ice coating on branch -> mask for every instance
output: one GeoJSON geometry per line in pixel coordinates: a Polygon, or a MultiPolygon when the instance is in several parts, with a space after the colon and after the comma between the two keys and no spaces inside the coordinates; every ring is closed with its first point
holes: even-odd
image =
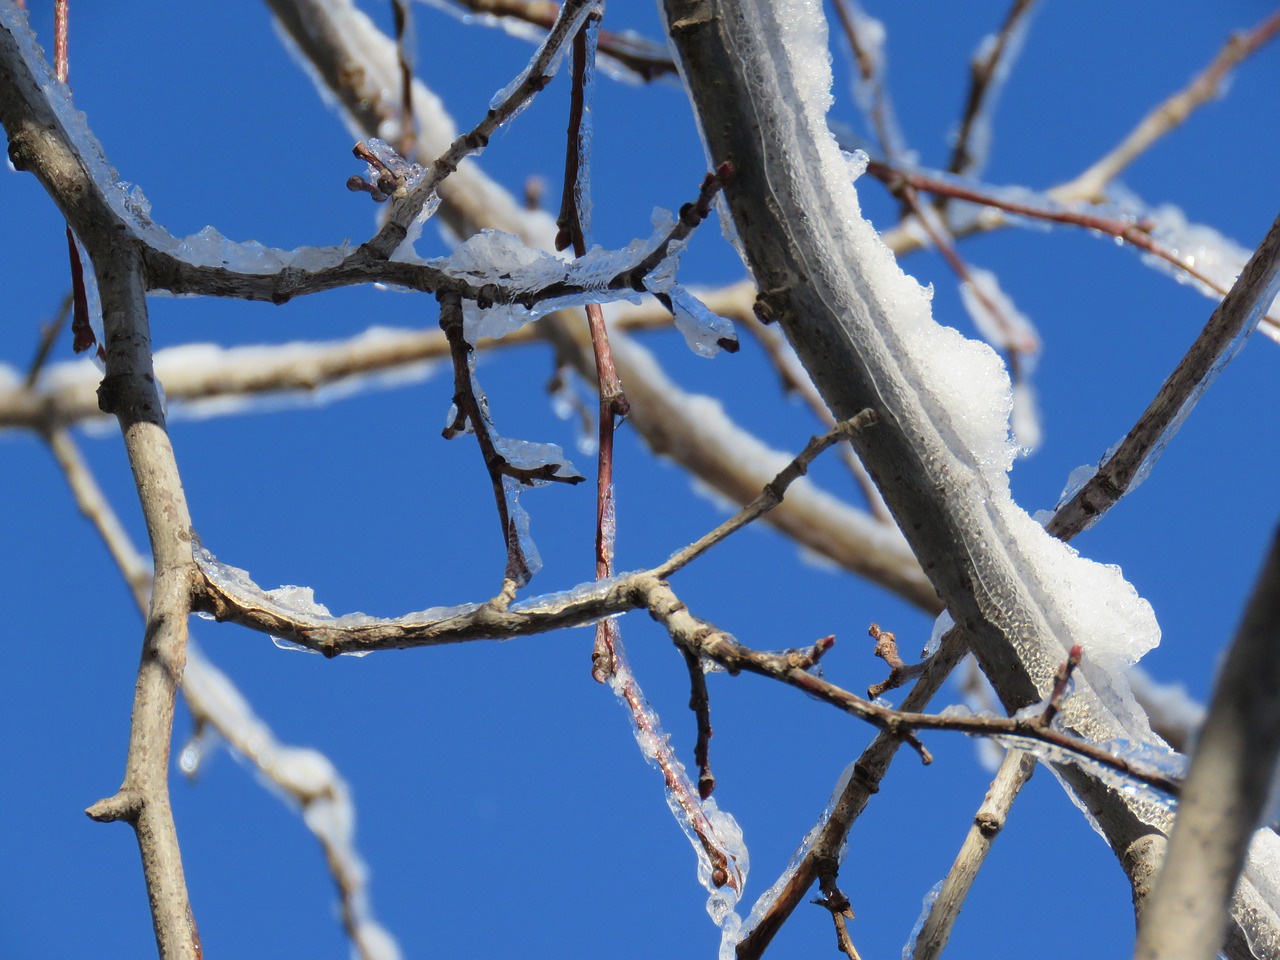
{"type": "Polygon", "coordinates": [[[936,653],[941,645],[942,639],[946,632],[955,627],[955,621],[947,610],[943,610],[935,620],[928,640],[922,652],[922,657],[927,658],[936,653]]]}
{"type": "Polygon", "coordinates": [[[574,186],[575,204],[586,248],[592,246],[592,225],[593,203],[591,186],[594,121],[593,104],[595,84],[595,72],[600,21],[596,18],[588,21],[585,33],[585,46],[584,71],[582,83],[582,108],[577,149],[578,163],[574,186]]]}
{"type": "MultiPolygon", "coordinates": [[[[929,421],[919,429],[938,432],[951,457],[975,469],[987,493],[975,506],[1000,538],[1036,611],[1047,620],[1040,631],[1010,639],[1043,693],[1050,689],[1054,672],[1072,644],[1081,643],[1086,656],[1081,668],[1090,689],[1073,696],[1072,724],[1079,734],[1104,742],[1123,735],[1139,740],[1152,735],[1123,678],[1123,670],[1158,642],[1159,629],[1150,608],[1114,568],[1080,558],[1074,550],[1053,539],[1012,500],[1006,475],[1017,449],[1010,435],[1011,388],[1008,374],[993,350],[933,321],[927,292],[913,279],[904,274],[871,225],[861,217],[856,191],[849,180],[848,165],[826,126],[831,80],[822,7],[816,0],[782,0],[769,4],[743,4],[742,20],[728,20],[731,31],[743,20],[752,24],[739,38],[742,44],[766,43],[769,57],[778,64],[782,99],[797,108],[797,122],[807,126],[771,155],[771,161],[799,182],[820,178],[823,200],[844,212],[833,228],[847,246],[842,256],[827,248],[816,254],[824,260],[804,265],[811,275],[840,275],[883,318],[866,331],[867,349],[884,350],[900,370],[900,380],[929,421]]],[[[761,98],[776,101],[779,91],[769,91],[761,98]]]]}
{"type": "MultiPolygon", "coordinates": [[[[1012,28],[1004,34],[1004,45],[980,102],[970,121],[967,149],[968,158],[960,174],[978,175],[987,166],[992,142],[993,118],[1001,94],[1024,43],[1032,18],[1030,11],[1035,9],[1032,3],[1029,9],[1018,17],[1012,28]]],[[[973,64],[986,64],[996,52],[1001,36],[993,34],[983,38],[972,59],[973,64]]]]}
{"type": "MultiPolygon", "coordinates": [[[[850,763],[841,774],[821,815],[794,852],[786,868],[770,888],[757,898],[746,920],[742,923],[740,932],[733,935],[726,929],[720,947],[719,960],[735,960],[735,949],[740,940],[752,931],[769,911],[789,884],[803,861],[808,855],[829,821],[836,804],[854,773],[855,763],[850,763]]],[[[844,849],[843,843],[839,856],[843,859],[844,849]]]]}
{"type": "MultiPolygon", "coordinates": [[[[691,350],[703,357],[712,358],[726,347],[732,351],[737,349],[737,339],[731,322],[708,309],[699,299],[675,281],[681,257],[688,243],[688,239],[672,242],[663,261],[644,278],[644,287],[662,299],[672,312],[675,323],[691,350]]],[[[675,227],[675,221],[668,211],[656,210],[653,219],[656,239],[666,235],[675,227]]]]}
{"type": "Polygon", "coordinates": [[[698,355],[707,358],[716,357],[726,343],[733,344],[736,350],[737,338],[731,321],[713,312],[692,293],[682,286],[674,286],[668,293],[675,324],[690,348],[698,355]]]}
{"type": "MultiPolygon", "coordinates": [[[[229,598],[246,607],[265,607],[281,617],[307,625],[345,627],[395,624],[414,627],[430,624],[472,613],[481,605],[473,603],[433,607],[396,618],[378,618],[359,612],[333,617],[323,605],[316,602],[311,588],[287,586],[268,591],[261,588],[245,570],[222,563],[202,545],[197,542],[193,546],[193,556],[203,575],[229,598]]],[[[307,649],[286,641],[277,641],[291,648],[307,649]]],[[[354,651],[343,655],[364,656],[369,651],[354,651]]]]}
{"type": "MultiPolygon", "coordinates": [[[[233,683],[192,644],[188,645],[183,685],[193,709],[224,737],[237,754],[254,767],[265,785],[289,804],[301,807],[304,822],[325,848],[326,857],[344,898],[361,945],[371,945],[365,956],[377,960],[399,960],[401,954],[395,938],[374,919],[366,897],[367,869],[354,844],[355,808],[348,785],[328,759],[317,750],[280,744],[267,724],[260,719],[233,683]]],[[[184,749],[181,760],[185,773],[188,756],[184,749]]]]}
{"type": "Polygon", "coordinates": [[[522,469],[536,469],[549,465],[557,465],[556,477],[582,477],[582,475],[565,456],[562,447],[553,443],[541,443],[498,436],[492,438],[496,450],[510,465],[522,469]]]}
{"type": "Polygon", "coordinates": [[[933,909],[935,903],[943,888],[945,879],[940,880],[927,892],[922,901],[921,910],[904,947],[902,953],[903,960],[914,960],[916,943],[922,929],[933,909]]]}
{"type": "MultiPolygon", "coordinates": [[[[608,683],[630,718],[632,731],[643,756],[662,773],[668,806],[694,849],[697,859],[697,878],[708,894],[706,908],[713,921],[723,932],[721,955],[725,955],[723,942],[736,936],[742,922],[734,910],[745,884],[749,868],[749,856],[740,827],[733,816],[720,809],[713,798],[700,799],[683,764],[672,749],[659,717],[640,689],[624,654],[619,654],[608,683]],[[707,839],[721,861],[723,876],[718,878],[703,838],[707,839]],[[672,781],[680,784],[678,796],[672,781]]],[[[621,626],[616,621],[611,624],[615,649],[622,650],[621,626]]]]}
{"type": "Polygon", "coordinates": [[[541,569],[542,560],[530,532],[531,518],[520,502],[520,495],[527,487],[511,477],[503,476],[502,483],[510,523],[524,558],[524,575],[517,578],[517,586],[523,586],[541,569]]]}
{"type": "MultiPolygon", "coordinates": [[[[588,0],[578,5],[578,9],[574,11],[563,35],[566,39],[546,64],[541,68],[541,76],[549,80],[555,75],[572,46],[572,39],[589,15],[600,10],[602,5],[596,0],[588,0]]],[[[491,110],[498,109],[511,98],[538,65],[538,61],[542,56],[544,50],[540,46],[528,64],[514,79],[491,98],[489,105],[491,110]]],[[[517,108],[508,118],[506,122],[513,120],[527,105],[527,99],[525,104],[517,108]]]]}

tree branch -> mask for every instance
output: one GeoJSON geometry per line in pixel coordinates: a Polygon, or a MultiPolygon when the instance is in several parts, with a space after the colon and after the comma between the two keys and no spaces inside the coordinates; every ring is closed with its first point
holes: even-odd
{"type": "Polygon", "coordinates": [[[1102,461],[1096,473],[1059,508],[1047,528],[1053,535],[1068,538],[1088,527],[1144,479],[1165,445],[1224,366],[1230,362],[1280,292],[1280,217],[1277,218],[1231,290],[1213,312],[1203,330],[1121,444],[1102,461]]]}
{"type": "MultiPolygon", "coordinates": [[[[1066,724],[1089,740],[1149,739],[1142,717],[1125,704],[1126,691],[1091,655],[1110,646],[1102,637],[1117,628],[1116,612],[1080,621],[1068,604],[1094,568],[1051,544],[1043,530],[1012,503],[1003,470],[992,469],[978,446],[996,441],[1004,418],[981,435],[956,422],[945,388],[948,370],[977,358],[934,327],[915,284],[904,278],[857,209],[847,170],[821,115],[827,92],[811,71],[826,30],[800,13],[798,24],[782,20],[768,3],[726,6],[717,0],[665,0],[667,21],[711,157],[732,158],[739,172],[725,191],[764,303],[779,320],[838,418],[870,406],[882,419],[856,446],[918,557],[1010,712],[1035,702],[1048,691],[1056,667],[1071,644],[1085,645],[1085,676],[1066,713],[1066,724]]],[[[1136,842],[1168,826],[1168,814],[1125,795],[1090,772],[1065,768],[1062,775],[1097,818],[1100,828],[1119,856],[1135,849],[1136,842]]],[[[1131,608],[1129,635],[1156,632],[1148,611],[1131,608]]],[[[1116,582],[1107,588],[1118,600],[1129,587],[1116,582]]]]}
{"type": "Polygon", "coordinates": [[[1195,749],[1166,858],[1140,924],[1136,960],[1213,960],[1223,946],[1232,896],[1245,861],[1247,850],[1267,800],[1280,747],[1280,714],[1275,705],[1280,683],[1280,532],[1278,528],[1239,629],[1231,645],[1195,749]]]}

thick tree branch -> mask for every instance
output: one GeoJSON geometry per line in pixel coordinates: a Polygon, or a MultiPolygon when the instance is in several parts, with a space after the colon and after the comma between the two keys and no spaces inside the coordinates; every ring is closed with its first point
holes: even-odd
{"type": "Polygon", "coordinates": [[[1280,712],[1275,701],[1280,682],[1280,528],[1273,535],[1267,558],[1218,680],[1205,723],[1198,740],[1163,867],[1141,922],[1135,958],[1146,960],[1213,960],[1222,947],[1227,927],[1231,898],[1270,790],[1280,744],[1280,712]]]}
{"type": "MultiPolygon", "coordinates": [[[[956,420],[939,388],[938,353],[953,349],[934,338],[932,320],[920,319],[918,297],[861,219],[839,155],[822,117],[821,91],[798,65],[815,54],[796,45],[825,41],[825,30],[791,9],[800,24],[776,20],[772,4],[746,2],[732,11],[718,0],[665,0],[668,24],[712,159],[732,159],[739,172],[725,191],[767,310],[777,316],[837,417],[870,407],[882,418],[865,438],[855,439],[859,452],[947,608],[961,627],[1007,710],[1015,711],[1047,694],[1056,665],[1071,644],[1084,644],[1087,658],[1098,628],[1075,620],[1068,608],[1070,589],[1051,569],[1067,572],[1082,560],[1049,561],[1060,553],[1045,543],[1046,535],[1010,501],[1006,477],[986,467],[971,445],[980,441],[956,420]]],[[[1168,826],[1168,814],[1126,796],[1087,771],[1064,770],[1063,776],[1091,810],[1118,856],[1132,850],[1138,841],[1168,826]]],[[[1113,710],[1125,695],[1110,676],[1085,664],[1086,677],[1065,722],[1089,739],[1146,738],[1140,716],[1113,710]]]]}

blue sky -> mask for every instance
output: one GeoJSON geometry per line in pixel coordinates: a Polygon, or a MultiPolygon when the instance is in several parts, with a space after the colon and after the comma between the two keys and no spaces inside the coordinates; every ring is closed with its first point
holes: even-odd
{"type": "MultiPolygon", "coordinates": [[[[282,650],[247,630],[195,621],[192,633],[285,741],[323,749],[353,787],[374,912],[411,957],[712,955],[719,935],[705,914],[691,854],[611,695],[588,678],[591,630],[332,661],[282,650]]],[[[5,433],[1,618],[9,645],[0,717],[6,728],[8,817],[0,836],[0,957],[147,956],[154,948],[135,844],[127,827],[94,825],[80,812],[120,783],[141,627],[123,583],[36,436],[5,433]]],[[[453,388],[444,370],[420,384],[316,407],[171,424],[195,525],[208,547],[264,584],[306,583],[331,610],[388,614],[488,597],[503,563],[486,480],[474,445],[439,438],[453,388]]],[[[373,232],[370,203],[342,186],[359,169],[346,131],[281,49],[264,5],[138,3],[72,5],[72,89],[116,169],[147,192],[155,218],[179,236],[213,222],[224,235],[284,247],[358,240],[373,232]]],[[[1075,544],[1089,557],[1120,565],[1160,618],[1165,640],[1143,663],[1203,699],[1276,520],[1274,400],[1280,345],[1257,336],[1209,392],[1144,486],[1075,544]]],[[[1106,240],[1061,230],[1007,231],[966,241],[961,252],[998,276],[1045,340],[1038,375],[1046,444],[1012,469],[1014,497],[1030,510],[1052,506],[1070,469],[1095,459],[1128,429],[1208,317],[1213,303],[1106,240]]],[[[1043,187],[1077,174],[1211,59],[1229,33],[1266,15],[1265,3],[1144,3],[1047,3],[1039,12],[998,113],[988,182],[1043,187]]],[[[222,751],[190,783],[175,773],[174,802],[194,906],[209,957],[346,957],[320,850],[296,814],[222,751]]],[[[1114,858],[1044,770],[1021,798],[956,928],[952,957],[1124,956],[1133,948],[1128,888],[1114,858]]],[[[717,798],[742,823],[753,860],[746,905],[771,884],[871,731],[791,690],[721,674],[711,677],[717,798]]],[[[837,634],[826,677],[856,691],[884,675],[864,636],[871,621],[896,631],[908,652],[926,639],[931,619],[877,588],[808,562],[776,532],[751,528],[680,575],[675,584],[689,606],[757,648],[782,648],[837,634]]],[[[929,768],[904,753],[853,834],[841,882],[858,915],[851,932],[864,957],[898,956],[928,888],[944,875],[990,780],[967,740],[940,733],[929,768]]],[[[1245,63],[1224,99],[1205,107],[1124,174],[1129,189],[1253,247],[1280,208],[1274,97],[1280,86],[1280,48],[1245,63]]],[[[649,232],[650,211],[691,200],[706,166],[686,100],[678,85],[627,86],[602,81],[596,95],[595,238],[612,247],[649,232]]],[[[907,141],[929,167],[945,163],[973,48],[1004,17],[1003,3],[911,3],[866,5],[888,27],[889,80],[907,141]]],[[[283,306],[155,298],[150,307],[156,346],[205,341],[245,344],[348,337],[372,325],[434,327],[433,299],[347,289],[283,306]]],[[[6,329],[0,360],[23,370],[68,284],[62,222],[33,177],[0,169],[0,273],[6,329]]],[[[619,570],[651,565],[710,528],[723,513],[624,427],[618,450],[619,570]]],[[[747,336],[741,353],[705,362],[664,331],[643,336],[684,389],[718,396],[737,421],[780,449],[796,450],[816,428],[809,413],[780,396],[773,371],[747,336]]],[[[527,43],[417,7],[418,68],[465,128],[530,56],[527,43]]],[[[479,373],[505,434],[574,445],[574,428],[553,416],[543,388],[554,365],[543,347],[484,357],[479,373]]],[[[532,592],[564,588],[591,576],[592,493],[587,484],[534,491],[524,499],[545,564],[532,592]]],[[[481,164],[516,193],[532,173],[557,182],[568,90],[562,76],[487,149],[481,164]]],[[[637,673],[688,764],[694,736],[683,663],[656,625],[636,615],[623,622],[637,673]]],[[[138,544],[146,541],[118,435],[108,430],[80,439],[98,477],[138,544]]],[[[743,267],[711,223],[696,235],[680,277],[707,285],[739,280],[743,267]]],[[[935,317],[972,335],[951,274],[935,255],[912,255],[903,266],[935,290],[935,317]]],[[[771,955],[787,957],[834,949],[825,912],[803,907],[782,932],[771,955]]],[[[661,36],[652,5],[614,3],[606,24],[661,36]]],[[[864,211],[878,226],[893,223],[897,205],[869,179],[859,184],[864,211]]],[[[860,127],[839,50],[833,119],[860,127]]],[[[829,457],[815,472],[824,487],[857,503],[857,491],[829,457]]],[[[38,34],[52,35],[47,4],[31,3],[38,34]]],[[[420,252],[446,249],[429,227],[420,252]]],[[[177,742],[192,725],[179,708],[177,742]]]]}

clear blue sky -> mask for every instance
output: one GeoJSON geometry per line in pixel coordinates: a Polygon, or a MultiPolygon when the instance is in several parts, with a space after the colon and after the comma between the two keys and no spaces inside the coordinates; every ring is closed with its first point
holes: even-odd
{"type": "MultiPolygon", "coordinates": [[[[694,860],[611,695],[588,678],[591,631],[332,661],[279,650],[261,635],[196,620],[192,633],[286,741],[323,749],[354,788],[374,911],[411,958],[713,956],[718,938],[694,878],[694,860]]],[[[120,783],[141,628],[124,585],[37,437],[3,434],[1,619],[7,649],[3,688],[5,826],[0,829],[0,958],[146,957],[154,948],[135,842],[126,826],[92,824],[81,811],[120,783]]],[[[171,425],[196,528],[212,550],[264,584],[307,583],[332,610],[388,614],[488,597],[502,566],[487,484],[473,445],[439,438],[453,387],[444,371],[420,385],[315,407],[171,425]]],[[[114,166],[148,194],[155,218],[179,236],[211,223],[228,236],[282,247],[359,240],[372,232],[371,204],[342,186],[357,171],[349,135],[282,50],[263,5],[138,2],[72,5],[71,85],[114,166]]],[[[1213,387],[1146,484],[1075,545],[1092,558],[1119,565],[1160,617],[1165,641],[1144,663],[1203,698],[1277,517],[1275,401],[1280,345],[1258,336],[1213,387]]],[[[1213,303],[1104,240],[1063,229],[982,236],[962,248],[974,263],[994,271],[1045,340],[1038,376],[1046,444],[1012,470],[1014,496],[1030,510],[1052,506],[1070,469],[1096,458],[1126,431],[1208,317],[1213,303]]],[[[1261,20],[1265,2],[1045,3],[999,108],[989,182],[1044,187],[1076,174],[1213,57],[1230,31],[1261,20]]],[[[208,957],[336,958],[348,955],[320,850],[297,816],[223,751],[190,783],[175,773],[174,804],[196,914],[208,957]]],[[[1019,802],[957,926],[951,957],[1123,957],[1133,949],[1129,892],[1119,865],[1045,770],[1019,802]]],[[[711,680],[719,802],[743,824],[753,860],[745,907],[776,878],[870,730],[787,689],[717,674],[711,680]]],[[[754,528],[681,575],[675,586],[694,610],[761,649],[798,645],[836,633],[826,676],[856,691],[884,675],[865,635],[871,621],[896,631],[909,652],[928,637],[929,619],[879,589],[807,562],[777,533],[754,528]]],[[[944,875],[989,782],[970,741],[946,734],[930,737],[931,768],[904,754],[853,833],[841,883],[858,913],[852,935],[866,958],[898,956],[927,890],[944,875]]],[[[1280,125],[1274,122],[1280,47],[1242,66],[1230,90],[1135,164],[1123,182],[1153,204],[1168,201],[1251,249],[1280,210],[1280,125]]],[[[648,232],[650,210],[691,200],[706,165],[680,88],[603,83],[596,92],[596,237],[612,247],[648,232]]],[[[926,166],[943,165],[961,104],[970,52],[1004,15],[1005,3],[911,3],[866,3],[888,26],[889,79],[907,140],[926,166]]],[[[433,327],[433,299],[348,289],[279,306],[158,298],[150,304],[155,344],[280,342],[353,335],[368,326],[433,327]]],[[[62,221],[32,176],[0,170],[0,279],[5,327],[0,361],[23,369],[68,283],[62,221]]],[[[719,522],[721,512],[624,428],[618,453],[619,569],[649,566],[719,522]]],[[[816,427],[805,410],[780,398],[773,373],[748,337],[740,354],[701,361],[671,332],[644,336],[685,389],[718,395],[737,420],[778,448],[796,450],[816,427]]],[[[465,128],[524,64],[531,46],[418,6],[419,69],[465,128]]],[[[591,577],[592,492],[587,485],[539,490],[525,497],[545,564],[533,591],[556,590],[591,577]]],[[[552,416],[543,388],[553,364],[542,347],[484,358],[479,373],[506,434],[573,445],[573,428],[552,416]]],[[[568,87],[560,77],[481,158],[487,171],[516,192],[530,173],[557,182],[568,87]]],[[[637,672],[688,764],[694,742],[684,665],[656,624],[635,616],[623,622],[637,672]]],[[[146,541],[117,433],[82,437],[87,456],[137,542],[146,541]]],[[[710,285],[739,279],[743,269],[711,223],[694,239],[681,279],[710,285]]],[[[801,907],[770,955],[813,956],[835,949],[829,920],[819,908],[801,907]]],[[[935,290],[935,317],[971,334],[952,276],[938,257],[918,254],[903,265],[935,290]]],[[[613,3],[606,24],[661,37],[653,5],[613,3]]],[[[865,211],[878,226],[892,224],[897,206],[869,179],[859,185],[865,211]]],[[[834,119],[859,128],[839,51],[834,119]]],[[[857,501],[833,460],[816,471],[822,486],[857,501]]],[[[31,2],[38,33],[51,37],[50,4],[31,2]]],[[[445,250],[429,227],[421,252],[445,250]]],[[[191,731],[180,707],[176,740],[191,731]]]]}

